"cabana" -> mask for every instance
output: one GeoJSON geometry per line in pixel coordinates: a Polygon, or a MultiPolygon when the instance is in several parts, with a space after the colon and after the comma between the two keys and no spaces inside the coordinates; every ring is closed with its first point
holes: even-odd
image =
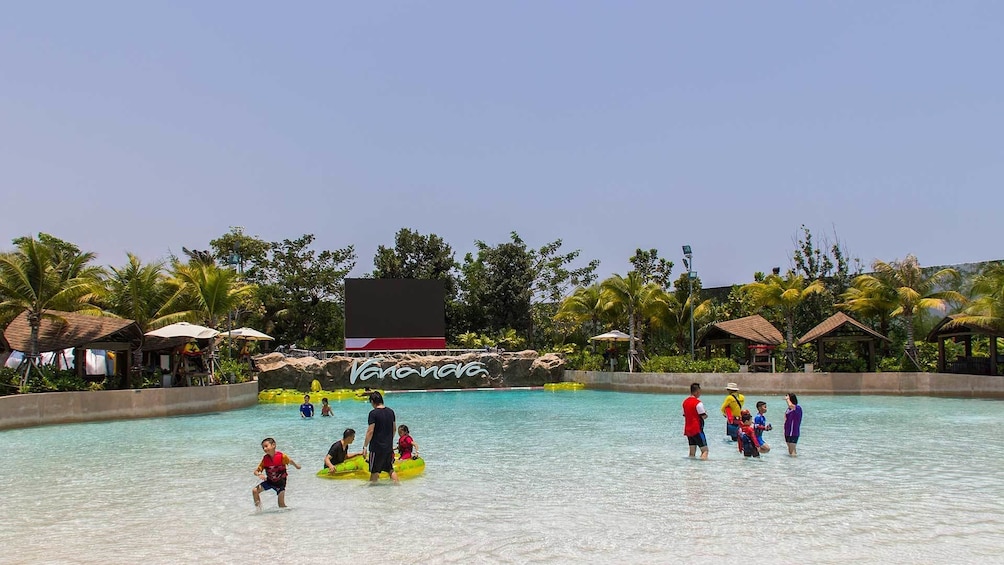
{"type": "Polygon", "coordinates": [[[800,345],[817,342],[817,367],[823,371],[825,366],[835,360],[825,358],[825,351],[827,343],[848,342],[867,343],[868,367],[868,372],[875,371],[875,343],[880,340],[891,342],[889,338],[873,330],[842,312],[837,312],[809,331],[796,342],[800,345]]]}
{"type": "Polygon", "coordinates": [[[1000,366],[1004,360],[1000,358],[998,353],[997,338],[1004,337],[1004,333],[999,330],[973,324],[953,324],[958,315],[949,315],[942,319],[932,330],[928,335],[926,341],[938,344],[938,353],[937,372],[949,373],[987,375],[998,375],[1000,366]],[[951,362],[946,362],[945,342],[949,339],[963,343],[965,348],[963,356],[951,362]],[[974,336],[989,336],[989,357],[973,357],[972,342],[974,336]]]}
{"type": "Polygon", "coordinates": [[[759,314],[742,318],[716,323],[701,337],[699,344],[705,347],[708,359],[712,354],[713,347],[717,346],[724,347],[727,352],[727,356],[731,357],[733,352],[732,348],[736,345],[744,346],[748,365],[751,371],[773,370],[772,352],[776,347],[784,343],[784,339],[780,331],[759,314]]]}
{"type": "MultiPolygon", "coordinates": [[[[116,363],[116,372],[125,388],[130,387],[129,378],[131,367],[132,351],[142,345],[143,333],[137,323],[131,320],[66,312],[47,310],[41,319],[38,336],[38,353],[42,353],[74,349],[74,360],[81,360],[85,359],[83,350],[92,349],[113,351],[120,354],[118,358],[125,362],[116,363]]],[[[11,349],[27,353],[31,351],[31,329],[26,312],[13,319],[4,332],[4,336],[11,349]]],[[[75,362],[77,375],[85,378],[85,362],[75,362]]]]}

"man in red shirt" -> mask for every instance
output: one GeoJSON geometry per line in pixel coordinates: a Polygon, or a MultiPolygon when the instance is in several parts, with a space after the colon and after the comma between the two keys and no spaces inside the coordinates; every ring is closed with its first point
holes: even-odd
{"type": "Polygon", "coordinates": [[[701,394],[701,387],[699,383],[692,383],[690,387],[691,395],[683,401],[683,414],[685,419],[684,434],[688,438],[689,448],[689,457],[695,457],[697,447],[701,449],[701,459],[705,461],[708,457],[708,450],[706,438],[703,429],[707,414],[703,404],[699,399],[701,394]]]}

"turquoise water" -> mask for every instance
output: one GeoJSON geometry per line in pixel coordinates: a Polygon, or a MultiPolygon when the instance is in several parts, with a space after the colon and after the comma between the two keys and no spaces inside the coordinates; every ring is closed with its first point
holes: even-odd
{"type": "MultiPolygon", "coordinates": [[[[978,400],[875,397],[803,397],[804,419],[798,459],[787,458],[781,431],[783,399],[750,395],[746,401],[767,400],[774,430],[765,437],[776,449],[759,460],[745,460],[723,437],[723,418],[709,420],[710,461],[688,460],[680,406],[684,396],[585,391],[573,392],[510,391],[388,395],[388,404],[409,427],[428,464],[424,475],[395,487],[385,481],[373,488],[360,481],[330,481],[314,477],[328,448],[347,425],[364,434],[368,405],[353,401],[334,403],[335,417],[301,421],[296,406],[268,405],[212,415],[62,426],[0,432],[6,460],[0,528],[0,562],[146,563],[371,562],[448,563],[566,563],[702,561],[725,558],[762,562],[967,562],[999,559],[1004,550],[1004,403],[978,400]],[[290,471],[285,510],[278,510],[274,493],[263,493],[264,512],[254,513],[249,490],[258,482],[252,473],[261,457],[260,440],[269,435],[304,469],[290,471]]],[[[721,396],[704,397],[715,415],[721,396]]]]}

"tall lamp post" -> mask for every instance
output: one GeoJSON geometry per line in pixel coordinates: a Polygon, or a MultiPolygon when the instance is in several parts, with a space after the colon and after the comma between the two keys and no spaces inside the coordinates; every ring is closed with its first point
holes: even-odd
{"type": "Polygon", "coordinates": [[[694,320],[693,310],[694,311],[692,294],[693,286],[693,282],[697,275],[696,271],[693,271],[692,250],[690,245],[683,245],[682,248],[684,256],[684,264],[687,269],[688,275],[688,301],[690,304],[690,349],[691,359],[695,360],[695,343],[694,320]]]}

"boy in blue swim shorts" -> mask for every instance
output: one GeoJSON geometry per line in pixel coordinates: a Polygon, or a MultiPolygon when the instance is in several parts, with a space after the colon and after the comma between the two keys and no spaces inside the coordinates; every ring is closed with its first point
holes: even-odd
{"type": "Polygon", "coordinates": [[[276,441],[272,438],[267,438],[262,441],[262,448],[265,453],[255,472],[256,476],[262,479],[261,483],[252,489],[253,500],[256,508],[261,509],[260,493],[265,490],[275,490],[278,496],[278,507],[286,507],[284,497],[287,475],[287,465],[292,465],[298,469],[302,467],[285,454],[276,450],[276,441]]]}

